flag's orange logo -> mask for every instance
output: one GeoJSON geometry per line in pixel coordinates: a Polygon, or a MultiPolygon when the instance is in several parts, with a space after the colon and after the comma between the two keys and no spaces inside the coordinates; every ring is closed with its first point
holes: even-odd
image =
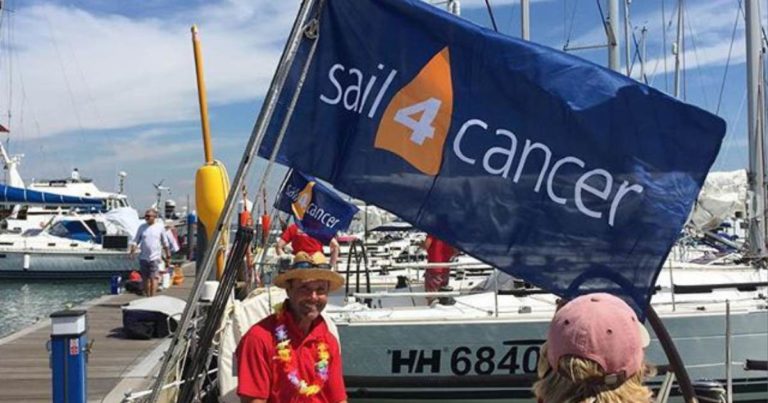
{"type": "Polygon", "coordinates": [[[444,144],[447,137],[452,116],[453,98],[449,52],[447,47],[439,52],[426,64],[412,81],[399,90],[387,107],[378,128],[375,140],[375,147],[393,152],[401,157],[417,169],[428,175],[436,175],[440,169],[444,144]]]}
{"type": "Polygon", "coordinates": [[[310,203],[312,199],[313,188],[316,182],[310,181],[298,195],[296,199],[291,205],[295,216],[300,220],[303,220],[305,213],[309,207],[310,203]]]}

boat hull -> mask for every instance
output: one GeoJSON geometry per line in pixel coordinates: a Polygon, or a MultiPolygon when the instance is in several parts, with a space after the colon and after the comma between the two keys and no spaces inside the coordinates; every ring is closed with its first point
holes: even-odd
{"type": "MultiPolygon", "coordinates": [[[[484,401],[532,401],[531,387],[536,378],[536,367],[540,346],[545,338],[549,319],[541,318],[528,320],[516,318],[469,321],[422,321],[418,323],[346,323],[337,320],[344,359],[344,370],[349,396],[355,401],[484,401]]],[[[725,314],[703,312],[684,315],[674,314],[663,316],[663,320],[675,343],[693,380],[720,380],[725,386],[725,314]]],[[[747,359],[768,360],[768,311],[764,310],[735,313],[731,316],[732,335],[732,362],[743,362],[747,359]]],[[[768,375],[764,372],[745,371],[740,364],[732,367],[735,402],[768,401],[768,375]]],[[[666,366],[667,360],[657,340],[653,338],[647,352],[648,362],[666,366]]],[[[656,377],[650,384],[657,387],[664,378],[656,377]]],[[[673,388],[673,396],[677,394],[677,388],[673,388]]]]}
{"type": "Polygon", "coordinates": [[[53,251],[0,251],[0,278],[35,279],[63,279],[86,278],[107,278],[113,275],[127,272],[138,269],[138,261],[126,252],[118,251],[61,252],[53,251]],[[26,254],[28,258],[28,264],[26,270],[24,262],[26,254]]]}

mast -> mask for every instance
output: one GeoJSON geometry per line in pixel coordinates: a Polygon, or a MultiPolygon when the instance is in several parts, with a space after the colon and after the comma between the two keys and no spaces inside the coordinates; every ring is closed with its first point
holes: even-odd
{"type": "Polygon", "coordinates": [[[677,34],[676,41],[673,47],[673,53],[675,56],[675,62],[674,97],[680,99],[681,72],[681,55],[683,51],[684,44],[683,39],[683,29],[684,17],[683,19],[684,0],[678,0],[678,9],[677,34]]]}
{"type": "Polygon", "coordinates": [[[619,14],[618,0],[608,0],[608,19],[606,23],[607,24],[608,44],[608,62],[609,68],[615,71],[620,71],[619,54],[618,26],[619,14]]]}
{"type": "Polygon", "coordinates": [[[761,81],[762,61],[762,46],[760,32],[760,18],[757,0],[745,0],[746,26],[748,119],[749,161],[748,179],[750,208],[748,241],[749,247],[749,254],[753,257],[764,257],[768,255],[765,242],[766,230],[765,215],[766,193],[764,157],[764,141],[762,127],[762,108],[764,97],[764,87],[761,81]]]}
{"type": "Polygon", "coordinates": [[[530,0],[521,0],[521,35],[523,40],[530,40],[530,0]]]}
{"type": "Polygon", "coordinates": [[[1,141],[0,143],[0,157],[6,171],[5,178],[5,184],[8,186],[23,188],[25,187],[25,185],[18,170],[18,167],[21,161],[22,156],[18,155],[9,156],[1,141]]]}
{"type": "Polygon", "coordinates": [[[630,8],[631,0],[626,0],[623,2],[624,12],[623,30],[624,36],[624,47],[625,67],[626,75],[629,76],[631,75],[630,61],[630,43],[629,36],[630,8]]]}

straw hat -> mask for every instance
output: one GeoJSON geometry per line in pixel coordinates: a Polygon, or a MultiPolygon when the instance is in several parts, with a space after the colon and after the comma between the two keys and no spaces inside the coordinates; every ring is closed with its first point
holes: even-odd
{"type": "Polygon", "coordinates": [[[331,292],[336,290],[343,286],[345,281],[341,275],[333,271],[327,262],[325,257],[321,252],[317,252],[311,256],[307,253],[302,251],[297,253],[290,268],[280,273],[274,280],[274,284],[281,288],[286,288],[289,281],[295,279],[306,281],[319,280],[324,280],[329,282],[329,291],[331,292]]]}

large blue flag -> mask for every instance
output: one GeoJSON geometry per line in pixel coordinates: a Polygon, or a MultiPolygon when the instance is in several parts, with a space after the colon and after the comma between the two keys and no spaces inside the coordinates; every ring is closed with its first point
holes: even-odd
{"type": "Polygon", "coordinates": [[[332,190],[312,178],[306,176],[297,171],[293,171],[284,185],[275,206],[279,210],[293,215],[298,226],[310,236],[326,244],[340,231],[348,229],[352,219],[359,209],[354,205],[345,201],[332,190]]]}
{"type": "MultiPolygon", "coordinates": [[[[549,48],[497,34],[417,0],[327,0],[321,13],[316,53],[278,155],[280,162],[328,181],[341,191],[390,211],[485,262],[565,297],[598,290],[628,295],[640,313],[646,308],[659,270],[686,219],[706,175],[719,150],[726,126],[719,118],[601,66],[549,48]]],[[[259,153],[266,158],[273,152],[280,121],[273,122],[259,153]]],[[[298,66],[279,102],[286,106],[297,81],[298,66]]],[[[304,57],[312,39],[306,38],[299,53],[304,57]]]]}

